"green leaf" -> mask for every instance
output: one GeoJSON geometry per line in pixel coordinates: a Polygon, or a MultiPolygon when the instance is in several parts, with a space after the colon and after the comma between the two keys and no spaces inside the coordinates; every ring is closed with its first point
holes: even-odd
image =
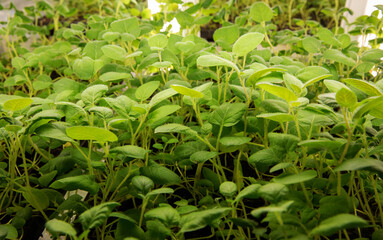
{"type": "Polygon", "coordinates": [[[344,79],[344,83],[345,82],[350,85],[365,93],[370,96],[379,96],[383,95],[381,91],[375,86],[373,84],[363,80],[348,78],[349,79],[344,79]]]}
{"type": "Polygon", "coordinates": [[[341,35],[337,35],[336,37],[342,45],[341,48],[343,49],[347,48],[350,44],[351,42],[351,38],[349,34],[339,34],[341,35]]]}
{"type": "Polygon", "coordinates": [[[267,200],[271,202],[279,202],[289,191],[287,187],[283,184],[279,183],[267,183],[267,184],[260,187],[258,191],[259,195],[266,200],[267,200]]]}
{"type": "Polygon", "coordinates": [[[183,42],[184,41],[175,43],[176,48],[181,51],[184,52],[188,52],[192,50],[195,46],[196,44],[192,41],[185,41],[183,42]]]}
{"type": "Polygon", "coordinates": [[[360,73],[366,73],[370,71],[374,66],[375,64],[372,62],[361,62],[363,63],[358,64],[357,68],[356,68],[359,74],[360,73]]]}
{"type": "Polygon", "coordinates": [[[341,89],[344,88],[350,90],[346,85],[338,81],[332,80],[324,80],[324,83],[329,91],[332,92],[337,92],[341,89]]]}
{"type": "Polygon", "coordinates": [[[109,216],[109,217],[113,217],[125,220],[135,224],[138,224],[138,222],[134,219],[133,218],[128,216],[128,215],[118,212],[112,212],[109,216]]]}
{"type": "Polygon", "coordinates": [[[259,198],[259,196],[258,191],[261,186],[260,184],[253,184],[251,185],[250,185],[241,190],[235,199],[234,202],[238,202],[240,200],[244,198],[248,198],[253,199],[259,198]]]}
{"type": "Polygon", "coordinates": [[[317,176],[317,172],[314,170],[309,170],[305,171],[295,174],[279,176],[274,178],[273,179],[274,182],[280,183],[288,185],[289,184],[293,184],[308,181],[315,178],[317,176]]]}
{"type": "Polygon", "coordinates": [[[379,229],[375,231],[374,232],[371,237],[373,237],[370,239],[375,240],[379,240],[383,239],[383,229],[379,229]]]}
{"type": "Polygon", "coordinates": [[[73,227],[73,226],[68,223],[61,220],[55,219],[53,219],[46,222],[45,226],[48,232],[52,234],[54,236],[67,235],[72,237],[76,237],[77,233],[77,232],[73,227]]]}
{"type": "Polygon", "coordinates": [[[120,115],[127,118],[129,117],[129,112],[130,112],[133,105],[134,101],[132,100],[128,97],[124,95],[121,95],[116,98],[104,98],[104,99],[109,105],[111,107],[120,115]]]}
{"type": "Polygon", "coordinates": [[[339,214],[335,216],[324,220],[316,227],[311,231],[311,235],[322,235],[329,236],[335,233],[340,230],[350,228],[362,227],[368,225],[367,221],[361,218],[354,215],[343,213],[344,214],[339,214]]]}
{"type": "Polygon", "coordinates": [[[284,202],[277,205],[272,205],[258,208],[251,211],[251,213],[254,217],[258,217],[262,214],[267,212],[268,213],[273,213],[275,212],[280,213],[285,212],[288,210],[289,206],[293,204],[295,202],[293,201],[286,201],[288,202],[284,202]]]}
{"type": "Polygon", "coordinates": [[[175,173],[171,170],[167,168],[152,161],[150,161],[150,165],[149,166],[141,167],[139,172],[143,175],[148,177],[154,181],[154,183],[163,185],[170,184],[179,184],[181,181],[180,177],[175,173]]]}
{"type": "Polygon", "coordinates": [[[56,139],[67,142],[72,142],[73,140],[66,135],[65,132],[55,125],[51,124],[46,124],[40,127],[35,130],[37,135],[44,137],[53,138],[51,139],[56,139]]]}
{"type": "Polygon", "coordinates": [[[42,119],[54,119],[59,121],[61,118],[65,116],[65,115],[62,111],[56,110],[43,110],[43,111],[36,113],[30,120],[33,122],[35,122],[42,119]]]}
{"type": "Polygon", "coordinates": [[[164,188],[161,188],[153,190],[146,194],[147,197],[152,196],[158,195],[161,194],[170,194],[174,193],[174,190],[170,188],[162,187],[164,188]]]}
{"type": "Polygon", "coordinates": [[[54,178],[57,174],[57,170],[55,170],[45,174],[38,178],[38,181],[40,185],[45,187],[49,185],[49,184],[54,178]]]}
{"type": "Polygon", "coordinates": [[[218,156],[218,152],[202,151],[197,151],[190,156],[190,160],[193,162],[200,163],[204,163],[204,162],[217,156],[218,156]]]}
{"type": "Polygon", "coordinates": [[[345,88],[341,88],[336,94],[336,100],[339,105],[343,107],[345,107],[352,108],[357,102],[357,98],[354,92],[345,88]]]}
{"type": "Polygon", "coordinates": [[[79,221],[80,221],[82,225],[84,230],[87,230],[95,228],[103,224],[109,216],[115,207],[119,206],[120,204],[116,202],[105,202],[91,208],[82,213],[79,217],[79,221]]]}
{"type": "Polygon", "coordinates": [[[164,90],[160,92],[153,96],[149,103],[149,106],[152,107],[153,107],[164,100],[165,100],[173,96],[178,93],[173,89],[171,88],[164,90]]]}
{"type": "Polygon", "coordinates": [[[331,151],[339,149],[344,143],[340,142],[341,141],[336,141],[321,139],[317,140],[306,140],[299,143],[300,146],[302,146],[317,149],[325,149],[331,151]]]}
{"type": "Polygon", "coordinates": [[[166,206],[162,207],[158,207],[150,210],[144,214],[145,218],[146,219],[150,220],[151,219],[157,219],[159,220],[168,226],[177,225],[179,225],[178,224],[180,220],[180,216],[177,210],[169,206],[166,206]]]}
{"type": "Polygon", "coordinates": [[[265,113],[263,114],[257,115],[258,118],[265,118],[273,121],[280,122],[280,123],[292,121],[294,119],[292,115],[285,113],[265,113]]]}
{"type": "Polygon", "coordinates": [[[99,189],[99,185],[94,180],[94,176],[86,175],[79,175],[81,176],[76,176],[68,177],[57,180],[50,185],[51,188],[58,189],[63,189],[69,191],[76,190],[80,189],[88,192],[91,194],[95,194],[97,193],[99,189]]]}
{"type": "Polygon", "coordinates": [[[365,101],[363,103],[360,107],[356,108],[354,112],[353,118],[361,118],[364,114],[369,113],[373,116],[377,117],[378,118],[382,118],[383,116],[382,112],[383,100],[383,96],[379,96],[381,97],[371,97],[369,98],[365,101]]]}
{"type": "Polygon", "coordinates": [[[237,192],[238,191],[237,186],[234,182],[228,181],[222,182],[219,188],[219,192],[224,196],[230,198],[234,197],[237,192]]]}
{"type": "Polygon", "coordinates": [[[315,53],[320,53],[321,43],[317,38],[313,37],[307,37],[302,40],[302,45],[305,50],[310,53],[314,54],[315,53]]]}
{"type": "Polygon", "coordinates": [[[46,195],[41,189],[30,188],[28,189],[24,189],[23,193],[22,194],[23,196],[27,201],[29,203],[36,209],[41,211],[42,210],[46,209],[49,205],[49,199],[46,195]]]}
{"type": "Polygon", "coordinates": [[[137,159],[144,159],[146,155],[149,151],[137,146],[131,145],[124,145],[126,146],[121,146],[115,147],[110,150],[110,153],[117,153],[122,155],[125,157],[129,157],[137,159]]]}
{"type": "Polygon", "coordinates": [[[159,62],[159,54],[157,53],[153,53],[151,54],[150,54],[143,59],[140,63],[138,67],[138,70],[142,70],[147,68],[152,64],[156,62],[159,62]]]}
{"type": "Polygon", "coordinates": [[[296,94],[297,96],[301,94],[304,88],[303,86],[304,86],[301,80],[300,80],[296,77],[288,73],[284,73],[283,75],[283,79],[285,84],[287,88],[296,94]]]}
{"type": "Polygon", "coordinates": [[[24,59],[20,57],[14,57],[13,59],[12,57],[11,63],[13,67],[17,70],[21,70],[25,65],[26,63],[24,59]]]}
{"type": "Polygon", "coordinates": [[[328,49],[324,52],[323,57],[323,58],[344,64],[348,66],[352,66],[356,65],[356,63],[352,58],[348,57],[340,51],[336,49],[328,49]]]}
{"type": "Polygon", "coordinates": [[[9,124],[5,126],[4,129],[9,132],[13,132],[15,133],[19,132],[22,128],[22,127],[18,125],[13,125],[9,124]]]}
{"type": "Polygon", "coordinates": [[[0,239],[17,239],[18,237],[18,232],[16,228],[13,225],[9,224],[3,224],[5,225],[0,225],[0,239]]]}
{"type": "Polygon", "coordinates": [[[132,179],[132,185],[142,193],[145,195],[154,187],[154,182],[149,178],[145,176],[134,176],[132,179]]]}
{"type": "Polygon", "coordinates": [[[202,93],[196,90],[192,89],[179,85],[171,85],[171,88],[178,92],[179,93],[183,95],[189,96],[195,98],[202,98],[205,96],[202,93]]]}
{"type": "Polygon", "coordinates": [[[167,46],[168,42],[168,39],[166,35],[162,34],[157,34],[152,36],[148,39],[148,43],[151,48],[156,48],[153,50],[163,49],[167,46]]]}
{"type": "MultiPolygon", "coordinates": [[[[149,220],[145,222],[146,227],[147,231],[145,235],[145,239],[165,239],[169,238],[172,234],[172,232],[170,228],[160,221],[161,220],[155,219],[157,220],[149,220]]],[[[168,213],[167,216],[169,215],[168,213]]],[[[128,239],[130,238],[125,238],[128,239]]],[[[137,239],[139,238],[134,238],[137,239]]]]}
{"type": "Polygon", "coordinates": [[[137,89],[135,93],[136,98],[140,100],[140,101],[144,101],[150,97],[158,88],[160,84],[160,82],[158,81],[152,81],[147,83],[146,83],[142,85],[138,88],[137,89]]]}
{"type": "Polygon", "coordinates": [[[177,21],[181,26],[181,28],[185,29],[187,27],[192,25],[194,21],[194,17],[191,15],[187,13],[182,11],[178,11],[178,12],[175,16],[175,17],[177,20],[177,21]]]}
{"type": "Polygon", "coordinates": [[[107,107],[102,107],[96,106],[88,109],[89,112],[92,113],[93,113],[103,119],[109,119],[113,117],[113,113],[112,109],[111,109],[107,107]]]}
{"type": "Polygon", "coordinates": [[[95,67],[95,60],[94,60],[89,57],[85,56],[84,58],[78,59],[75,60],[72,67],[73,69],[74,75],[75,73],[77,77],[84,80],[88,80],[94,76],[98,69],[96,68],[95,67]]]}
{"type": "Polygon", "coordinates": [[[185,215],[181,217],[180,224],[181,228],[180,233],[195,231],[201,229],[210,224],[215,220],[221,218],[228,213],[231,209],[232,208],[217,208],[215,209],[211,209],[194,212],[185,215]]]}
{"type": "Polygon", "coordinates": [[[328,196],[323,196],[319,201],[319,209],[317,210],[320,216],[319,221],[335,216],[338,214],[345,213],[353,212],[354,210],[354,206],[357,206],[358,202],[353,202],[352,198],[351,198],[345,194],[337,196],[326,195],[328,196]]]}
{"type": "Polygon", "coordinates": [[[247,97],[245,91],[246,90],[248,96],[251,96],[251,99],[254,100],[259,97],[259,94],[251,89],[250,87],[245,87],[245,90],[242,86],[236,85],[229,85],[231,90],[234,94],[236,96],[242,100],[245,101],[247,100],[247,97]]]}
{"type": "Polygon", "coordinates": [[[117,20],[111,23],[111,28],[114,32],[125,33],[129,33],[135,36],[136,37],[138,37],[141,31],[139,27],[139,23],[137,18],[135,17],[131,17],[133,18],[129,18],[118,20],[117,20]]]}
{"type": "Polygon", "coordinates": [[[96,127],[86,126],[77,126],[73,127],[70,127],[66,128],[66,132],[68,136],[76,140],[93,140],[101,142],[117,141],[118,139],[116,135],[108,130],[96,127]]]}
{"type": "Polygon", "coordinates": [[[310,66],[303,68],[296,72],[295,76],[305,83],[310,80],[318,77],[319,76],[330,74],[329,70],[326,69],[326,68],[318,66],[310,66]]]}
{"type": "Polygon", "coordinates": [[[101,49],[105,56],[106,56],[112,59],[121,61],[124,60],[127,55],[127,53],[125,49],[119,46],[115,45],[106,45],[101,48],[101,49]]]}
{"type": "Polygon", "coordinates": [[[133,58],[139,56],[140,56],[144,53],[141,51],[136,51],[126,56],[126,58],[133,58]]]}
{"type": "Polygon", "coordinates": [[[243,103],[224,103],[214,110],[209,119],[209,121],[213,124],[219,125],[220,126],[229,127],[233,126],[239,122],[242,118],[246,110],[247,106],[243,103]]]}
{"type": "Polygon", "coordinates": [[[104,55],[101,49],[102,47],[103,46],[107,44],[107,42],[103,41],[91,41],[87,43],[84,48],[83,51],[84,56],[86,56],[94,60],[101,58],[104,55]]]}
{"type": "MultiPolygon", "coordinates": [[[[211,88],[213,84],[213,82],[207,82],[207,83],[200,85],[192,89],[199,92],[203,94],[204,96],[203,98],[195,100],[197,104],[205,100],[210,100],[211,98],[211,88]]],[[[192,97],[190,96],[186,96],[186,94],[183,98],[184,103],[189,104],[187,105],[192,105],[192,97]]]]}
{"type": "Polygon", "coordinates": [[[334,35],[329,29],[325,28],[321,28],[317,33],[317,35],[321,41],[322,40],[325,43],[329,45],[331,45],[337,47],[341,47],[342,45],[342,43],[337,39],[336,39],[334,35]]]}
{"type": "Polygon", "coordinates": [[[103,95],[107,92],[108,88],[106,85],[100,84],[96,84],[98,85],[94,85],[87,88],[82,92],[81,97],[82,101],[87,105],[89,105],[94,106],[103,95]]]}
{"type": "Polygon", "coordinates": [[[212,54],[206,54],[208,55],[203,55],[197,58],[197,65],[205,67],[211,67],[224,66],[233,68],[233,69],[239,73],[240,71],[238,67],[232,62],[228,60],[212,54]]]}
{"type": "Polygon", "coordinates": [[[181,108],[179,105],[166,105],[164,106],[163,106],[150,113],[148,117],[148,124],[151,124],[156,122],[173,113],[177,111],[181,108]]]}
{"type": "Polygon", "coordinates": [[[118,32],[105,32],[102,36],[103,39],[109,42],[111,42],[117,40],[120,36],[121,34],[118,32]]]}
{"type": "Polygon", "coordinates": [[[156,62],[150,65],[150,66],[158,68],[169,68],[173,63],[169,61],[164,61],[160,62],[156,62]]]}
{"type": "Polygon", "coordinates": [[[213,35],[213,38],[216,43],[221,42],[219,41],[225,42],[229,44],[233,44],[237,39],[239,36],[239,27],[236,25],[232,25],[230,26],[222,27],[216,30],[213,35]]]}
{"type": "Polygon", "coordinates": [[[292,167],[293,166],[292,163],[288,163],[282,162],[283,163],[279,163],[272,167],[269,172],[272,173],[280,170],[285,169],[289,167],[292,167]]]}
{"type": "Polygon", "coordinates": [[[269,6],[262,2],[257,2],[253,4],[250,9],[250,17],[255,21],[259,23],[269,21],[273,18],[273,12],[271,8],[269,6]]]}
{"type": "Polygon", "coordinates": [[[262,77],[270,73],[275,72],[283,72],[287,71],[286,69],[278,68],[264,68],[266,69],[262,69],[255,72],[251,75],[249,77],[246,82],[246,86],[247,84],[248,86],[256,84],[262,77]]]}
{"type": "Polygon", "coordinates": [[[246,55],[253,50],[262,42],[264,38],[264,34],[263,34],[256,32],[250,32],[243,35],[234,43],[232,52],[238,56],[244,56],[246,55]]]}
{"type": "Polygon", "coordinates": [[[197,135],[197,132],[186,126],[179,124],[174,123],[172,124],[167,124],[157,127],[154,132],[157,133],[166,133],[173,132],[186,134],[197,135]]]}
{"type": "Polygon", "coordinates": [[[37,91],[49,88],[52,84],[52,80],[51,77],[45,74],[41,74],[43,75],[38,76],[34,82],[33,80],[33,86],[34,90],[38,90],[37,91]]]}
{"type": "Polygon", "coordinates": [[[285,134],[279,133],[271,132],[268,134],[270,145],[277,154],[277,155],[281,156],[282,155],[287,154],[292,151],[294,151],[300,139],[296,136],[291,134],[285,134]]]}
{"type": "Polygon", "coordinates": [[[233,137],[223,137],[220,139],[220,143],[227,146],[237,146],[245,144],[250,142],[251,140],[251,138],[249,137],[231,136],[233,137]]]}
{"type": "Polygon", "coordinates": [[[383,58],[383,50],[381,49],[370,49],[368,50],[363,52],[361,58],[362,61],[367,62],[380,63],[382,58],[383,58]]]}
{"type": "Polygon", "coordinates": [[[333,76],[330,74],[324,74],[326,75],[322,75],[314,78],[308,81],[304,84],[302,88],[305,88],[313,84],[314,84],[314,83],[327,78],[328,78],[333,76]]]}
{"type": "Polygon", "coordinates": [[[366,169],[366,168],[374,170],[378,172],[383,173],[383,162],[379,160],[370,158],[355,158],[346,161],[337,166],[334,170],[335,171],[354,171],[362,169],[366,169]]]}
{"type": "Polygon", "coordinates": [[[15,99],[12,99],[5,102],[4,101],[3,108],[4,110],[8,110],[13,112],[16,111],[21,110],[29,106],[33,103],[33,99],[29,98],[19,98],[15,99]]]}
{"type": "Polygon", "coordinates": [[[284,87],[267,83],[263,83],[261,84],[257,84],[257,86],[266,91],[283,99],[288,102],[297,101],[298,99],[296,95],[290,90],[284,87]]]}
{"type": "Polygon", "coordinates": [[[263,149],[252,154],[248,160],[249,163],[255,165],[258,170],[258,171],[265,172],[269,169],[268,168],[274,164],[278,163],[280,161],[280,157],[276,154],[273,148],[266,148],[268,149],[263,149]]]}
{"type": "Polygon", "coordinates": [[[125,79],[129,79],[131,78],[131,74],[130,73],[114,72],[108,72],[106,73],[105,73],[100,76],[100,80],[104,82],[114,81],[116,80],[125,79]]]}

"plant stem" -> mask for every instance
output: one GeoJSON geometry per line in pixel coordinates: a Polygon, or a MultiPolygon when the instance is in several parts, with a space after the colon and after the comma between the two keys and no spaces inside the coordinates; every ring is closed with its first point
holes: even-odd
{"type": "Polygon", "coordinates": [[[141,212],[140,214],[139,225],[137,226],[141,227],[142,225],[144,215],[145,211],[148,201],[147,197],[146,199],[145,197],[143,200],[142,208],[141,206],[141,212]]]}

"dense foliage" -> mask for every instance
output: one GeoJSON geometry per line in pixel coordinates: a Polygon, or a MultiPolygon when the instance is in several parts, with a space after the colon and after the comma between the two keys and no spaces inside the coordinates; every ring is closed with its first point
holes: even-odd
{"type": "MultiPolygon", "coordinates": [[[[184,11],[177,7],[180,0],[165,0],[163,11],[152,16],[144,6],[134,1],[89,1],[61,1],[54,7],[42,1],[24,11],[15,10],[15,15],[0,30],[4,47],[0,67],[1,90],[0,99],[0,239],[37,238],[45,228],[54,237],[65,235],[69,239],[350,239],[382,239],[383,231],[383,165],[382,161],[383,109],[382,51],[378,48],[382,40],[383,18],[378,17],[383,9],[382,5],[370,16],[363,16],[348,26],[351,30],[349,35],[340,26],[344,9],[338,1],[331,5],[323,1],[322,10],[313,18],[309,13],[315,12],[315,6],[304,11],[305,19],[293,19],[297,14],[271,4],[278,2],[281,6],[288,1],[269,1],[271,7],[263,2],[250,2],[231,23],[229,16],[216,11],[212,0],[205,0],[195,5],[185,4],[184,11]],[[214,32],[212,43],[195,34],[202,26],[215,21],[223,25],[214,32]],[[181,34],[174,34],[162,29],[165,23],[174,18],[181,24],[181,34]],[[368,32],[376,34],[367,47],[360,47],[350,34],[363,37],[365,44],[368,32]],[[282,22],[290,27],[280,27],[282,22]]],[[[239,10],[233,0],[225,7],[232,11],[239,10]]]]}

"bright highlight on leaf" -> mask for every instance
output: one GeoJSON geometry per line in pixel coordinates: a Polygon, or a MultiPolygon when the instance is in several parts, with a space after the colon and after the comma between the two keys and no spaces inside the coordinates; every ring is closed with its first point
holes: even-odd
{"type": "Polygon", "coordinates": [[[224,66],[229,67],[234,69],[235,71],[240,72],[238,67],[232,62],[228,60],[212,54],[207,54],[209,55],[203,55],[197,58],[197,65],[205,67],[211,67],[224,66]]]}
{"type": "Polygon", "coordinates": [[[183,95],[184,95],[196,98],[202,98],[204,95],[200,92],[196,90],[192,89],[179,85],[171,85],[171,88],[178,92],[179,93],[183,95]]]}
{"type": "Polygon", "coordinates": [[[257,86],[266,91],[274,95],[283,99],[288,102],[297,101],[298,99],[296,95],[290,90],[284,87],[266,83],[261,83],[263,84],[258,84],[257,86]]]}
{"type": "Polygon", "coordinates": [[[20,98],[16,99],[12,99],[7,101],[3,104],[3,108],[4,110],[8,110],[13,112],[16,111],[21,110],[29,106],[33,103],[33,99],[27,98],[20,98]]]}
{"type": "Polygon", "coordinates": [[[100,128],[88,126],[77,126],[73,127],[70,127],[66,128],[66,132],[68,136],[76,140],[93,140],[101,142],[113,142],[118,140],[117,136],[113,133],[108,130],[107,130],[100,128]]]}

